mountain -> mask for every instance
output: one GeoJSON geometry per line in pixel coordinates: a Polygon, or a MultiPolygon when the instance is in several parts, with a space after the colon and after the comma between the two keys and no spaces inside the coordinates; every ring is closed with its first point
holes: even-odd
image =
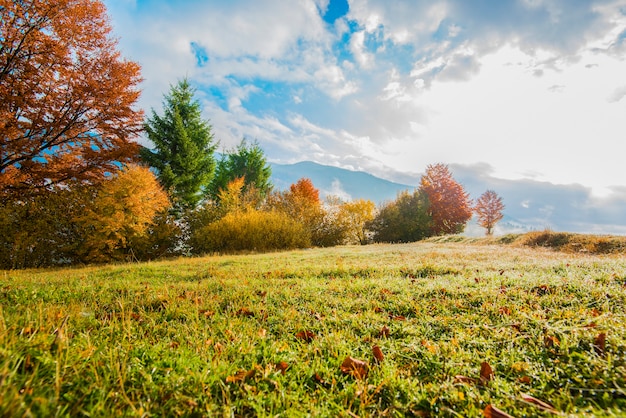
{"type": "MultiPolygon", "coordinates": [[[[476,199],[487,189],[493,190],[501,196],[505,204],[504,219],[498,223],[495,232],[499,234],[548,229],[560,231],[601,234],[626,235],[626,187],[615,187],[611,196],[600,198],[594,196],[590,188],[575,184],[557,184],[526,179],[514,180],[502,179],[491,176],[489,166],[471,166],[449,165],[454,177],[470,194],[471,198],[476,199]]],[[[309,178],[319,190],[322,198],[332,194],[344,200],[367,199],[379,204],[396,199],[399,191],[414,190],[419,181],[417,176],[411,185],[392,182],[376,177],[368,173],[348,170],[319,164],[312,162],[301,162],[293,164],[272,164],[272,181],[278,190],[284,190],[302,178],[309,178]]],[[[473,221],[467,225],[466,235],[481,235],[485,231],[473,221]]]]}
{"type": "Polygon", "coordinates": [[[306,161],[288,165],[276,164],[271,164],[272,170],[272,183],[280,190],[285,190],[302,178],[308,178],[320,192],[320,197],[324,198],[329,195],[337,196],[346,201],[363,198],[374,202],[378,204],[387,201],[395,200],[399,191],[413,190],[415,186],[410,186],[385,180],[364,172],[346,170],[341,168],[323,165],[312,162],[306,161]]]}

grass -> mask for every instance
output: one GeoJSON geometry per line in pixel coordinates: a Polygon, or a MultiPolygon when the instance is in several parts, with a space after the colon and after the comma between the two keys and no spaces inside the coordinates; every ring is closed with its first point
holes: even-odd
{"type": "Polygon", "coordinates": [[[518,246],[429,243],[331,248],[258,255],[222,256],[86,268],[0,272],[0,416],[352,416],[481,416],[489,404],[514,416],[623,416],[626,410],[626,259],[615,256],[564,253],[518,246]],[[357,365],[341,368],[347,356],[367,363],[367,373],[357,365]],[[372,347],[378,346],[385,358],[377,362],[372,347]]]}

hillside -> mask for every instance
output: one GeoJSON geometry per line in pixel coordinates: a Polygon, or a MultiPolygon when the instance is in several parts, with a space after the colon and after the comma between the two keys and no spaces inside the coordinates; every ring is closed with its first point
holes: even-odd
{"type": "Polygon", "coordinates": [[[350,200],[363,198],[378,203],[395,199],[398,192],[405,190],[413,190],[414,186],[405,185],[385,180],[364,172],[346,170],[341,168],[323,165],[312,162],[306,161],[293,164],[272,164],[272,182],[280,190],[286,189],[301,178],[309,178],[320,191],[321,196],[335,195],[345,200],[350,200]]]}

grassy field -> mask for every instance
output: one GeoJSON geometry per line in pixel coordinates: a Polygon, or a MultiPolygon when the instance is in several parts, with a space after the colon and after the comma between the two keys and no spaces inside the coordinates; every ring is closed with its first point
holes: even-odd
{"type": "Polygon", "coordinates": [[[225,256],[74,269],[0,272],[0,416],[315,416],[499,416],[499,410],[514,416],[626,416],[626,261],[623,256],[595,256],[507,246],[433,242],[402,245],[378,245],[309,250],[259,255],[225,256]]]}

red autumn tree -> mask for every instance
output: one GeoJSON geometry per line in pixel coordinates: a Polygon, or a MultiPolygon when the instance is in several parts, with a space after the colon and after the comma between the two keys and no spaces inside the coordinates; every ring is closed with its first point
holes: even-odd
{"type": "Polygon", "coordinates": [[[492,235],[495,224],[503,218],[502,212],[505,207],[502,201],[502,198],[497,195],[497,193],[491,190],[488,190],[480,196],[475,205],[474,210],[478,217],[478,224],[482,227],[486,228],[486,235],[492,235]]]}
{"type": "Polygon", "coordinates": [[[119,164],[131,161],[139,150],[132,140],[141,128],[143,113],[133,108],[139,96],[140,68],[138,64],[123,60],[116,48],[118,43],[111,36],[111,29],[104,4],[98,0],[32,0],[26,1],[0,0],[0,196],[13,192],[40,190],[70,179],[94,181],[102,179],[106,173],[117,170],[119,164]]]}
{"type": "Polygon", "coordinates": [[[472,215],[471,201],[469,195],[459,183],[455,181],[447,165],[439,163],[434,165],[429,165],[421,179],[420,188],[428,196],[429,204],[428,213],[432,220],[431,232],[435,235],[450,234],[459,233],[463,231],[465,225],[472,215]]]}

